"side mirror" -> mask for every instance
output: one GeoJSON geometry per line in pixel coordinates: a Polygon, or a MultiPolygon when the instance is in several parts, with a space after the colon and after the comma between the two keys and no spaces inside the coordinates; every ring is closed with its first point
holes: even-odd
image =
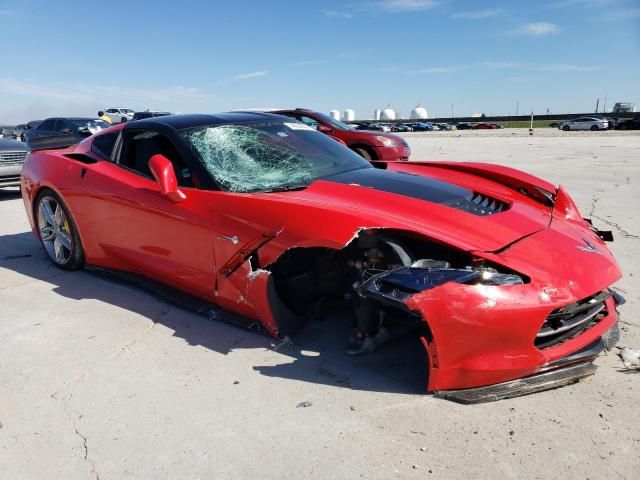
{"type": "Polygon", "coordinates": [[[61,134],[68,135],[72,133],[70,128],[63,128],[60,132],[61,134]]]}
{"type": "Polygon", "coordinates": [[[329,134],[333,133],[333,130],[330,128],[322,124],[318,124],[317,128],[316,126],[317,131],[318,131],[325,134],[329,134]]]}
{"type": "Polygon", "coordinates": [[[148,165],[155,179],[159,185],[161,194],[173,202],[178,203],[186,199],[185,194],[179,190],[176,175],[172,163],[163,155],[157,154],[152,156],[148,163],[148,165]]]}

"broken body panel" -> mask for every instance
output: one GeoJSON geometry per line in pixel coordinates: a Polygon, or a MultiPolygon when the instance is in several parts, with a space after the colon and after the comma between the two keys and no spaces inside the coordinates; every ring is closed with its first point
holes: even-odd
{"type": "MultiPolygon", "coordinates": [[[[316,180],[300,191],[248,193],[182,187],[186,199],[173,204],[160,195],[157,182],[132,173],[93,153],[90,138],[74,148],[30,153],[23,170],[22,191],[28,217],[36,232],[33,214],[36,197],[44,187],[53,190],[65,201],[78,228],[87,264],[148,277],[259,322],[275,338],[290,334],[305,320],[292,299],[282,298],[285,291],[304,292],[289,287],[298,278],[310,281],[307,275],[281,279],[282,264],[290,255],[303,264],[305,251],[327,258],[338,255],[335,264],[350,271],[372,259],[347,256],[348,251],[370,252],[373,248],[358,245],[371,236],[381,236],[388,251],[401,254],[385,271],[408,265],[400,252],[408,245],[424,244],[461,259],[457,269],[488,268],[521,276],[522,283],[498,285],[449,281],[383,305],[418,322],[430,369],[427,391],[467,389],[532,376],[602,337],[617,321],[615,298],[607,297],[595,323],[545,350],[535,346],[536,337],[550,313],[605,290],[622,276],[617,263],[596,232],[582,219],[567,193],[538,178],[509,168],[482,164],[431,162],[377,163],[379,168],[316,180]]],[[[339,277],[336,272],[322,272],[313,282],[339,277]]]]}

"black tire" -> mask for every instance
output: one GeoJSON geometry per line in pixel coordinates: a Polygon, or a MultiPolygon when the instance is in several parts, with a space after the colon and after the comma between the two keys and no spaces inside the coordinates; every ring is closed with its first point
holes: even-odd
{"type": "MultiPolygon", "coordinates": [[[[38,237],[47,256],[55,266],[63,270],[71,271],[83,268],[84,264],[84,253],[77,227],[66,205],[56,193],[49,189],[45,189],[38,194],[34,207],[34,217],[38,237]],[[52,222],[47,222],[45,218],[44,209],[44,202],[48,204],[50,213],[53,202],[61,209],[63,216],[59,216],[61,225],[54,226],[52,222]],[[43,230],[53,231],[49,239],[43,238],[43,230]],[[57,251],[63,252],[58,259],[57,251]],[[59,240],[64,234],[65,242],[59,240]],[[55,244],[57,239],[59,244],[56,248],[55,244]],[[53,230],[57,230],[54,236],[53,230]],[[67,243],[70,239],[70,245],[67,243]]],[[[53,216],[57,217],[58,213],[57,208],[53,216]]]]}
{"type": "Polygon", "coordinates": [[[592,125],[590,128],[591,131],[599,131],[599,127],[596,125],[592,125]]]}
{"type": "Polygon", "coordinates": [[[352,150],[363,158],[368,161],[372,161],[373,157],[371,153],[365,148],[361,147],[357,147],[352,150]]]}
{"type": "Polygon", "coordinates": [[[570,127],[568,125],[564,125],[562,128],[563,131],[570,131],[570,127]]]}

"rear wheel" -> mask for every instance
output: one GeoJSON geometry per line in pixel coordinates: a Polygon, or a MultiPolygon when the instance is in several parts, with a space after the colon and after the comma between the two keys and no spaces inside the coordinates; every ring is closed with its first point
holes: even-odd
{"type": "Polygon", "coordinates": [[[369,161],[373,160],[373,157],[371,153],[366,149],[362,147],[357,147],[352,150],[366,160],[369,161]]]}
{"type": "Polygon", "coordinates": [[[562,127],[562,130],[565,131],[570,131],[570,127],[567,125],[566,125],[562,127]]]}
{"type": "Polygon", "coordinates": [[[39,195],[36,204],[36,215],[38,236],[48,257],[58,267],[65,270],[75,270],[81,268],[84,263],[84,255],[77,228],[67,208],[58,195],[47,189],[39,195]]]}

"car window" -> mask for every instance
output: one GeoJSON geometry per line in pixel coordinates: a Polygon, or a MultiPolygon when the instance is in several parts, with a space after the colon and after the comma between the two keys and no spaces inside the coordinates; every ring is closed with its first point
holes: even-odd
{"type": "Polygon", "coordinates": [[[57,119],[54,126],[53,130],[57,132],[61,132],[66,129],[70,128],[67,121],[63,119],[57,119]]]}
{"type": "Polygon", "coordinates": [[[108,109],[107,108],[106,113],[109,114],[117,113],[117,110],[113,109],[108,109]]]}
{"type": "Polygon", "coordinates": [[[316,119],[309,117],[305,115],[296,115],[295,118],[300,121],[304,123],[314,129],[317,129],[317,127],[319,123],[316,119]]]}
{"type": "Polygon", "coordinates": [[[222,190],[245,193],[284,190],[292,188],[304,188],[317,179],[334,174],[362,168],[373,168],[371,164],[344,146],[308,126],[297,122],[276,120],[271,121],[218,125],[201,126],[183,130],[181,134],[206,171],[222,190]]]}
{"type": "Polygon", "coordinates": [[[106,160],[110,160],[119,132],[111,132],[96,136],[93,140],[91,148],[92,152],[93,152],[100,157],[106,160]]]}
{"type": "Polygon", "coordinates": [[[193,187],[192,177],[191,172],[184,160],[170,140],[165,136],[157,132],[151,131],[135,131],[126,134],[122,151],[118,160],[119,165],[149,178],[153,178],[152,174],[149,168],[148,163],[152,156],[158,154],[162,154],[172,162],[179,185],[183,187],[193,187]]]}
{"type": "Polygon", "coordinates": [[[54,129],[55,123],[55,119],[48,119],[44,121],[37,127],[35,127],[39,130],[44,131],[53,131],[54,129]]]}

